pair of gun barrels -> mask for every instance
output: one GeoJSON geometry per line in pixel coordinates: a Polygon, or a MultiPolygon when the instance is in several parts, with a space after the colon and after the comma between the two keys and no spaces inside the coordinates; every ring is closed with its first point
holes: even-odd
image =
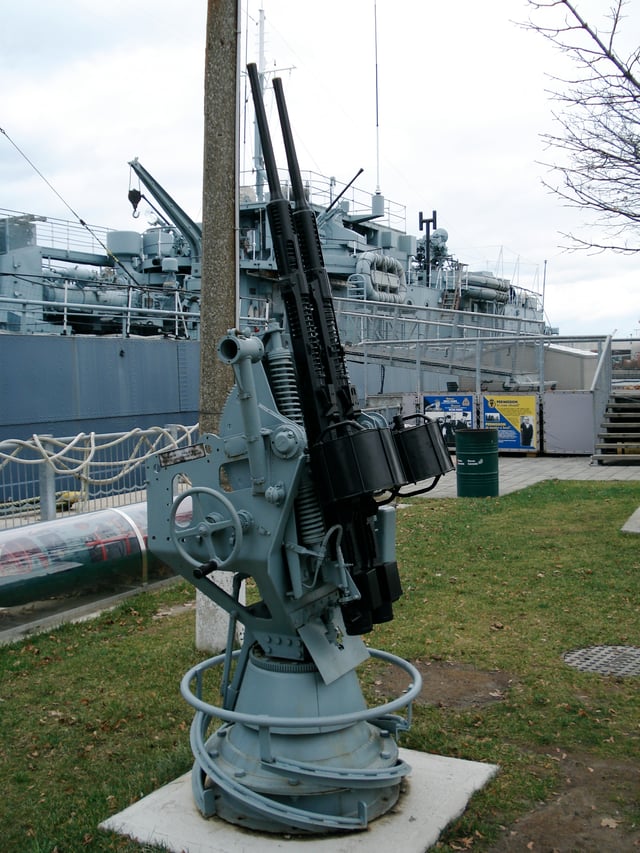
{"type": "Polygon", "coordinates": [[[360,592],[360,600],[343,607],[347,632],[357,634],[368,632],[374,624],[392,619],[392,604],[402,593],[396,560],[380,560],[374,527],[380,506],[375,497],[382,493],[397,494],[403,486],[441,475],[453,467],[436,425],[425,421],[406,429],[403,418],[396,418],[393,431],[386,425],[362,426],[357,417],[361,414],[355,389],[350,384],[335,314],[330,282],[324,262],[315,213],[307,201],[297,158],[281,80],[275,77],[273,83],[292,191],[293,207],[282,191],[264,104],[260,77],[256,64],[249,64],[248,70],[270,195],[267,210],[292,353],[313,478],[327,527],[340,523],[343,531],[342,546],[353,579],[360,592]]]}

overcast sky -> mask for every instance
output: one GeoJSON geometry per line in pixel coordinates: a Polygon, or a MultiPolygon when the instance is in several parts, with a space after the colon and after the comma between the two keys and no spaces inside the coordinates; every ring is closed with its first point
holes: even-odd
{"type": "MultiPolygon", "coordinates": [[[[357,0],[253,0],[243,4],[242,47],[257,62],[259,9],[265,9],[267,66],[281,71],[301,167],[348,182],[362,166],[359,185],[406,206],[408,230],[418,235],[418,212],[437,210],[439,226],[447,228],[451,253],[474,268],[494,268],[502,257],[504,274],[541,291],[546,260],[545,306],[549,322],[564,334],[638,334],[640,323],[638,285],[640,258],[563,252],[560,231],[579,230],[586,214],[566,208],[541,185],[547,170],[539,163],[556,155],[544,150],[539,134],[552,128],[548,73],[570,72],[566,60],[539,36],[516,25],[528,17],[526,0],[376,0],[357,0]],[[377,125],[376,129],[376,58],[374,22],[377,16],[377,125]]],[[[0,127],[78,215],[92,224],[128,229],[145,225],[130,218],[128,161],[136,156],[195,220],[202,217],[203,90],[206,0],[22,0],[18,3],[4,1],[0,37],[0,127]]],[[[70,212],[5,135],[0,134],[0,207],[68,219],[70,212]]],[[[588,21],[604,26],[605,0],[576,0],[588,21]]],[[[630,37],[639,32],[637,12],[624,28],[630,37]]],[[[251,151],[241,151],[241,163],[251,168],[251,151]]]]}

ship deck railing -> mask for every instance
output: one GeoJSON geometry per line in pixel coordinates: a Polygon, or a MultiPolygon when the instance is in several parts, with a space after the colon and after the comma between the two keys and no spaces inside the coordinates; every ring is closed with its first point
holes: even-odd
{"type": "MultiPolygon", "coordinates": [[[[66,220],[53,217],[30,214],[8,209],[0,208],[0,224],[6,219],[6,225],[18,228],[22,225],[31,226],[35,229],[35,239],[32,245],[68,252],[81,252],[91,254],[106,254],[107,233],[111,230],[105,227],[66,220]]],[[[12,249],[10,234],[8,250],[12,249]]],[[[20,248],[25,244],[21,243],[20,248]]]]}
{"type": "MultiPolygon", "coordinates": [[[[380,195],[366,191],[354,184],[344,191],[348,183],[339,181],[334,177],[329,177],[310,170],[302,170],[301,175],[307,202],[320,213],[336,202],[347,215],[357,218],[370,216],[372,211],[372,197],[380,195]],[[340,199],[335,201],[344,192],[340,199]]],[[[269,190],[265,180],[262,191],[256,187],[256,173],[253,171],[241,173],[239,195],[241,204],[263,204],[269,200],[269,190]]],[[[407,231],[406,206],[383,197],[384,213],[375,219],[376,223],[402,232],[407,231]]],[[[290,181],[288,173],[285,169],[278,169],[282,193],[288,198],[290,192],[290,181]]]]}
{"type": "MultiPolygon", "coordinates": [[[[58,301],[0,296],[0,312],[4,309],[20,318],[14,327],[7,319],[0,327],[1,332],[32,334],[52,334],[54,327],[59,334],[71,334],[73,323],[78,323],[80,318],[86,319],[86,323],[90,327],[95,318],[101,319],[110,318],[120,329],[123,337],[129,336],[139,323],[153,328],[157,334],[171,334],[178,338],[199,337],[199,314],[181,307],[180,292],[176,291],[174,295],[175,306],[172,310],[131,305],[103,305],[99,303],[77,303],[65,296],[64,301],[58,301]]],[[[124,286],[124,290],[153,293],[158,291],[151,288],[124,286]]]]}

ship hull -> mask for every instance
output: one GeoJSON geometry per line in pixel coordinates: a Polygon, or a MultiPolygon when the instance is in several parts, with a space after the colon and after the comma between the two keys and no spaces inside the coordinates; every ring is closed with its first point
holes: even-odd
{"type": "Polygon", "coordinates": [[[0,440],[27,439],[34,435],[72,436],[82,432],[111,433],[174,423],[190,425],[198,422],[200,345],[198,341],[142,338],[5,334],[0,336],[0,363],[6,367],[0,373],[0,440]]]}

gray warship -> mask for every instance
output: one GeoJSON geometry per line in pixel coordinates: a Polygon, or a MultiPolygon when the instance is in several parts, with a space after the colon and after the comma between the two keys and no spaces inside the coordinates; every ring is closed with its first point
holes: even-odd
{"type": "MultiPolygon", "coordinates": [[[[129,164],[138,186],[128,191],[134,216],[144,209],[153,217],[146,230],[116,230],[17,211],[0,210],[0,357],[7,368],[0,377],[0,397],[12,403],[0,409],[0,439],[29,437],[33,434],[74,435],[77,431],[103,433],[167,423],[196,423],[198,418],[201,258],[202,229],[136,158],[129,164]]],[[[335,179],[303,171],[307,201],[315,211],[341,335],[356,385],[361,382],[362,342],[394,341],[396,374],[382,392],[403,392],[413,388],[412,368],[403,371],[402,362],[416,341],[434,338],[548,334],[540,294],[486,270],[474,270],[448,253],[446,229],[438,226],[436,212],[419,217],[414,235],[407,226],[406,209],[379,194],[362,192],[354,183],[339,185],[335,179]]],[[[283,315],[273,245],[266,212],[269,194],[258,169],[239,186],[239,327],[260,328],[283,315]]],[[[430,391],[446,390],[451,370],[425,364],[424,382],[430,391]]],[[[282,186],[287,188],[288,175],[282,174],[282,186]]]]}

